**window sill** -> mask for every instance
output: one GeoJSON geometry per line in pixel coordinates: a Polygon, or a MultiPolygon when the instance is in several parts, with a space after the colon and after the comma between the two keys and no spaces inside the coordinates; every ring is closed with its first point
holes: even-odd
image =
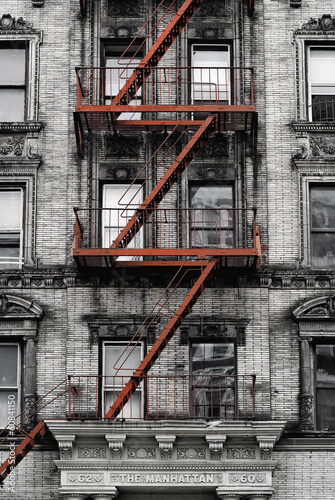
{"type": "Polygon", "coordinates": [[[25,122],[0,122],[0,132],[38,132],[43,128],[43,124],[40,122],[32,121],[29,121],[25,122]]]}
{"type": "Polygon", "coordinates": [[[334,132],[335,130],[335,121],[333,122],[309,122],[303,121],[305,122],[298,122],[292,123],[292,126],[295,132],[320,132],[325,131],[330,132],[328,131],[334,132]]]}

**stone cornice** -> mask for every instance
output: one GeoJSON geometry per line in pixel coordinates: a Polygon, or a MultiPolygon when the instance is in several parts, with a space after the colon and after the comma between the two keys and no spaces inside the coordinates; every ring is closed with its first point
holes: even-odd
{"type": "Polygon", "coordinates": [[[12,122],[14,123],[7,122],[4,122],[0,123],[0,132],[4,133],[7,132],[11,133],[16,132],[38,132],[42,130],[43,126],[41,122],[12,122]]]}
{"type": "Polygon", "coordinates": [[[335,122],[320,123],[316,122],[296,122],[291,124],[295,132],[335,132],[335,122]]]}

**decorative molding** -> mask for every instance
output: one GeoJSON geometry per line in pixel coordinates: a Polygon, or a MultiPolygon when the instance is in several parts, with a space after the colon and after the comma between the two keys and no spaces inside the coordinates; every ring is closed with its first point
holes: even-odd
{"type": "Polygon", "coordinates": [[[73,433],[73,435],[55,435],[55,439],[57,440],[59,448],[60,454],[60,459],[63,460],[71,460],[73,456],[73,447],[76,437],[73,433]]]}
{"type": "Polygon", "coordinates": [[[128,447],[127,452],[128,459],[137,459],[141,460],[156,459],[156,449],[154,448],[129,448],[128,447]]]}
{"type": "Polygon", "coordinates": [[[191,447],[189,448],[177,448],[177,459],[194,460],[202,460],[206,459],[206,450],[207,449],[198,447],[196,448],[191,447]]]}
{"type": "Polygon", "coordinates": [[[295,132],[317,132],[315,133],[322,132],[330,132],[334,133],[335,131],[335,124],[329,122],[325,123],[311,122],[304,121],[306,122],[302,122],[292,123],[292,126],[295,132]]]}
{"type": "Polygon", "coordinates": [[[78,458],[81,459],[105,459],[106,457],[106,448],[102,447],[78,447],[78,458]]]}
{"type": "Polygon", "coordinates": [[[313,400],[313,396],[301,394],[299,398],[300,402],[300,422],[299,431],[310,431],[314,430],[314,417],[313,400]]]}
{"type": "Polygon", "coordinates": [[[25,32],[27,31],[32,32],[32,25],[27,22],[21,17],[17,18],[17,19],[13,17],[9,14],[3,14],[1,19],[0,20],[0,32],[3,31],[8,32],[12,31],[17,32],[17,31],[21,32],[25,32]]]}
{"type": "Polygon", "coordinates": [[[105,156],[108,158],[120,158],[121,156],[132,157],[138,158],[142,142],[143,142],[139,136],[135,136],[115,135],[105,134],[105,156]]]}
{"type": "MultiPolygon", "coordinates": [[[[298,307],[292,312],[293,318],[298,321],[305,319],[309,319],[311,320],[316,317],[318,320],[323,318],[326,319],[331,319],[335,323],[335,299],[335,295],[325,295],[309,300],[298,307]]],[[[335,330],[335,324],[334,325],[335,330]]]]}
{"type": "Polygon", "coordinates": [[[33,302],[17,296],[3,293],[0,296],[0,320],[6,318],[6,319],[11,318],[18,319],[20,318],[25,319],[27,318],[39,320],[43,317],[43,311],[40,306],[33,302]]]}
{"type": "Polygon", "coordinates": [[[217,434],[219,435],[206,435],[205,438],[209,445],[210,456],[212,460],[220,460],[221,458],[222,453],[224,444],[226,442],[227,436],[225,435],[221,435],[217,434]]]}
{"type": "Polygon", "coordinates": [[[335,31],[335,18],[334,18],[329,14],[325,14],[320,18],[318,19],[314,18],[310,18],[310,20],[302,26],[302,28],[297,32],[299,33],[307,31],[310,32],[310,31],[314,32],[317,31],[324,32],[335,31]]]}
{"type": "Polygon", "coordinates": [[[321,157],[329,161],[335,161],[335,136],[329,136],[319,135],[317,136],[313,135],[309,137],[309,139],[311,152],[311,156],[317,159],[321,157]]]}
{"type": "Polygon", "coordinates": [[[44,5],[44,0],[32,0],[32,3],[33,7],[43,7],[44,5]]]}
{"type": "Polygon", "coordinates": [[[258,441],[262,460],[270,460],[271,458],[273,449],[275,444],[277,440],[277,436],[273,435],[274,436],[268,435],[256,435],[256,440],[258,441]]]}
{"type": "Polygon", "coordinates": [[[290,6],[296,8],[298,8],[302,6],[302,0],[290,0],[290,6]]]}
{"type": "MultiPolygon", "coordinates": [[[[117,163],[113,162],[113,164],[105,163],[101,162],[99,169],[99,179],[103,180],[104,179],[108,179],[120,181],[126,180],[133,179],[138,175],[140,170],[140,166],[136,164],[132,164],[128,162],[126,163],[117,163]]],[[[144,174],[138,176],[141,180],[144,174]]]]}
{"type": "Polygon", "coordinates": [[[105,437],[109,445],[110,453],[110,458],[113,460],[121,460],[122,452],[124,443],[126,440],[126,435],[108,434],[106,434],[105,437]]]}
{"type": "Polygon", "coordinates": [[[227,451],[227,459],[230,460],[238,460],[255,459],[256,457],[254,448],[228,448],[227,451]]]}
{"type": "Polygon", "coordinates": [[[10,136],[6,137],[0,138],[0,156],[8,156],[19,157],[23,155],[25,146],[25,137],[21,136],[10,136]]]}
{"type": "Polygon", "coordinates": [[[123,18],[131,17],[138,18],[141,14],[141,10],[139,4],[139,0],[128,0],[125,2],[121,2],[118,0],[108,0],[108,16],[118,18],[118,19],[123,18]]]}
{"type": "Polygon", "coordinates": [[[222,3],[222,0],[205,0],[201,6],[198,9],[195,15],[197,17],[206,19],[210,17],[217,19],[224,17],[227,15],[228,0],[224,0],[222,3]]]}
{"type": "Polygon", "coordinates": [[[175,440],[176,440],[176,436],[175,435],[171,435],[167,434],[169,435],[156,435],[155,437],[159,445],[159,449],[161,454],[161,458],[164,460],[168,460],[172,458],[172,452],[175,440]]]}
{"type": "Polygon", "coordinates": [[[244,319],[213,317],[203,317],[193,316],[192,319],[186,319],[180,329],[181,336],[180,337],[180,341],[181,345],[187,345],[190,339],[194,340],[197,339],[218,339],[216,338],[224,339],[237,339],[238,345],[245,345],[245,329],[250,320],[244,319]]]}

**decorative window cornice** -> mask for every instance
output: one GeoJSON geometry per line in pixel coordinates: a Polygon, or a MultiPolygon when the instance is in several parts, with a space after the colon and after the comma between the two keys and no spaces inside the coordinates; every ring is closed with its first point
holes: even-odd
{"type": "Polygon", "coordinates": [[[323,33],[328,32],[335,32],[335,19],[329,14],[324,14],[321,18],[317,19],[316,18],[312,18],[306,23],[298,30],[295,32],[297,33],[314,32],[312,33],[319,32],[323,33]]]}

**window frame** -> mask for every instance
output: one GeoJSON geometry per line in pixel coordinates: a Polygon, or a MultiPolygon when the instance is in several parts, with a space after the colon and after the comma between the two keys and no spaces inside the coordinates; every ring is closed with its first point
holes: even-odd
{"type": "MultiPolygon", "coordinates": [[[[4,169],[0,169],[0,175],[1,179],[0,186],[0,191],[10,189],[22,189],[23,193],[23,206],[22,213],[23,217],[22,238],[22,261],[20,266],[17,266],[17,269],[29,266],[34,267],[36,263],[36,230],[35,225],[36,203],[36,170],[27,171],[25,175],[22,173],[22,169],[17,169],[16,176],[14,170],[4,169]]],[[[9,268],[14,270],[14,267],[9,268]]],[[[0,264],[0,270],[2,269],[0,264]]]]}
{"type": "MultiPolygon", "coordinates": [[[[228,208],[232,210],[232,220],[230,224],[230,218],[227,219],[227,231],[229,236],[229,229],[231,223],[232,240],[232,246],[227,247],[219,245],[218,248],[234,248],[236,241],[239,238],[236,234],[237,223],[235,211],[236,205],[236,200],[235,183],[231,181],[225,182],[219,182],[213,183],[209,182],[205,183],[195,182],[188,182],[188,206],[189,210],[193,210],[190,212],[190,219],[189,236],[188,234],[189,242],[189,247],[194,248],[191,244],[193,239],[191,236],[191,232],[197,229],[192,230],[191,224],[192,222],[192,213],[195,209],[192,207],[191,200],[191,190],[196,187],[203,188],[219,187],[224,187],[231,188],[232,200],[232,207],[228,208]]],[[[213,244],[209,247],[204,246],[204,248],[214,248],[213,244]]],[[[225,231],[226,229],[225,227],[219,231],[225,231]]]]}
{"type": "MultiPolygon", "coordinates": [[[[144,342],[130,342],[125,339],[113,340],[108,340],[104,339],[101,344],[101,374],[102,372],[100,393],[101,403],[101,413],[103,417],[109,409],[108,405],[105,406],[106,397],[104,395],[108,393],[107,384],[105,383],[106,375],[106,347],[110,346],[127,347],[135,347],[140,349],[140,360],[144,359],[145,349],[144,342]]],[[[128,401],[128,402],[117,418],[134,419],[139,418],[143,418],[144,414],[146,397],[144,383],[143,380],[135,392],[139,394],[139,399],[138,414],[134,415],[133,412],[132,401],[128,401]],[[130,416],[127,416],[128,409],[130,412],[130,416]],[[129,404],[130,406],[126,409],[129,404]]],[[[115,377],[123,377],[121,385],[116,385],[109,390],[115,393],[118,396],[130,377],[130,375],[122,375],[122,371],[115,377]]],[[[134,367],[134,370],[130,368],[133,372],[138,367],[134,367]]]]}
{"type": "Polygon", "coordinates": [[[301,214],[301,245],[300,256],[301,266],[317,270],[329,270],[329,267],[318,267],[313,265],[312,256],[312,252],[311,231],[312,233],[311,216],[312,213],[311,208],[310,195],[311,187],[316,186],[334,186],[335,190],[335,176],[331,175],[307,175],[301,175],[300,184],[301,214]]]}
{"type": "MultiPolygon", "coordinates": [[[[3,261],[0,255],[0,269],[12,269],[17,267],[21,269],[23,266],[24,261],[23,258],[24,236],[25,218],[25,213],[24,209],[25,205],[25,191],[23,186],[19,186],[15,187],[11,185],[4,187],[4,185],[0,183],[0,197],[2,192],[20,192],[19,209],[20,226],[17,228],[12,228],[5,230],[0,229],[0,248],[8,246],[17,248],[18,246],[19,252],[16,262],[13,259],[13,265],[9,262],[3,261]],[[15,245],[10,241],[14,239],[11,235],[19,232],[18,245],[15,245]],[[2,234],[7,235],[7,237],[2,238],[2,234]],[[9,267],[2,267],[4,263],[9,267]]],[[[8,257],[8,260],[12,259],[12,257],[8,257]]]]}
{"type": "Polygon", "coordinates": [[[308,72],[308,47],[326,46],[335,48],[335,32],[318,30],[313,33],[307,26],[298,31],[294,35],[294,39],[296,49],[295,53],[296,61],[296,89],[297,107],[296,118],[299,122],[294,124],[294,130],[300,130],[303,125],[299,121],[304,121],[308,130],[311,128],[323,129],[325,127],[329,127],[331,122],[313,122],[310,120],[309,109],[309,95],[308,72]]]}
{"type": "MultiPolygon", "coordinates": [[[[200,51],[206,52],[207,47],[208,48],[207,52],[211,52],[210,47],[214,52],[214,48],[227,48],[227,51],[222,50],[222,52],[227,52],[228,56],[228,66],[222,66],[222,68],[231,68],[231,62],[233,57],[232,52],[232,44],[228,42],[223,44],[222,41],[207,43],[202,43],[198,41],[191,41],[189,48],[189,64],[191,68],[198,67],[194,65],[194,47],[198,46],[200,51]]],[[[189,101],[192,106],[197,104],[202,105],[204,100],[196,100],[193,96],[195,91],[191,88],[192,84],[190,84],[189,89],[189,101]]],[[[227,105],[231,104],[233,99],[233,91],[231,83],[232,79],[231,69],[227,73],[229,78],[228,89],[229,99],[227,105]]],[[[216,105],[215,100],[210,100],[210,104],[216,105]]],[[[193,80],[191,74],[188,79],[191,83],[193,80]]],[[[197,119],[198,117],[198,112],[194,118],[197,119]]],[[[194,85],[196,85],[196,81],[194,77],[194,85]]],[[[213,66],[213,68],[219,67],[221,66],[213,66]]],[[[210,94],[211,97],[211,91],[210,94]]]]}
{"type": "MultiPolygon", "coordinates": [[[[17,346],[17,371],[16,378],[17,384],[15,389],[16,395],[15,416],[20,414],[22,410],[22,403],[21,399],[22,395],[22,376],[23,372],[22,361],[22,348],[20,342],[8,341],[0,341],[0,350],[2,346],[17,346]]],[[[12,392],[13,387],[8,387],[6,388],[0,387],[0,392],[12,392]]],[[[2,426],[0,421],[0,429],[7,426],[8,421],[6,421],[6,425],[3,427],[2,426]]],[[[11,423],[12,421],[11,417],[10,419],[11,423]]],[[[14,389],[13,392],[14,394],[14,389]]]]}
{"type": "MultiPolygon", "coordinates": [[[[335,380],[331,387],[325,387],[321,385],[318,381],[318,366],[317,359],[318,361],[317,348],[319,346],[333,346],[335,351],[335,339],[314,339],[313,348],[313,365],[314,379],[314,383],[315,415],[314,414],[315,422],[315,427],[317,431],[321,431],[328,430],[331,432],[335,432],[335,418],[334,421],[334,427],[330,429],[329,426],[321,427],[320,422],[320,415],[318,410],[319,406],[318,398],[318,394],[321,390],[330,389],[335,393],[335,380]]],[[[335,397],[334,399],[334,414],[335,412],[335,397]]],[[[334,358],[334,364],[335,362],[335,356],[334,358]]]]}
{"type": "MultiPolygon", "coordinates": [[[[117,63],[132,41],[132,40],[127,41],[123,39],[121,40],[104,40],[101,45],[101,66],[105,68],[104,80],[105,82],[104,89],[101,89],[104,97],[104,104],[109,104],[116,95],[106,95],[106,87],[108,79],[107,76],[107,67],[108,69],[107,60],[114,59],[117,63]],[[109,100],[110,102],[105,102],[109,100]]],[[[134,59],[139,63],[143,57],[143,47],[139,48],[143,40],[138,40],[138,44],[131,46],[128,50],[130,56],[126,57],[127,53],[122,59],[128,62],[124,64],[125,68],[130,60],[134,59]]],[[[120,114],[119,120],[142,120],[142,113],[138,112],[125,112],[120,114]]],[[[144,101],[143,88],[140,89],[140,94],[135,96],[129,104],[132,105],[142,105],[144,101]]],[[[129,69],[127,72],[127,78],[125,78],[125,82],[137,65],[136,63],[129,65],[129,69]]],[[[124,85],[119,85],[118,93],[119,92],[124,85]]],[[[117,65],[122,68],[123,64],[117,65]]]]}
{"type": "MultiPolygon", "coordinates": [[[[189,390],[189,394],[190,414],[195,418],[213,418],[217,417],[221,419],[236,418],[238,409],[238,394],[237,371],[238,373],[237,364],[237,344],[236,339],[225,339],[221,341],[197,338],[189,341],[189,370],[191,376],[189,390]],[[196,388],[196,377],[194,374],[193,366],[194,362],[192,356],[192,347],[197,344],[206,345],[233,345],[234,351],[233,355],[234,359],[233,374],[230,375],[233,377],[233,384],[225,385],[225,389],[232,389],[234,394],[233,415],[231,415],[228,409],[227,403],[221,402],[219,409],[219,415],[216,415],[215,408],[219,408],[211,401],[210,405],[205,405],[210,410],[210,413],[205,415],[196,415],[196,407],[200,406],[195,404],[194,396],[193,394],[196,388]],[[221,412],[223,407],[223,413],[221,412]]],[[[204,383],[202,377],[202,393],[207,388],[203,386],[204,383]]],[[[219,383],[220,390],[222,390],[219,383]]],[[[221,376],[218,373],[217,376],[221,376]]],[[[203,410],[204,406],[202,403],[203,410]]]]}
{"type": "MultiPolygon", "coordinates": [[[[306,56],[307,62],[306,75],[307,83],[306,87],[307,91],[307,101],[308,111],[307,115],[310,122],[317,123],[317,122],[326,123],[331,123],[335,121],[335,108],[334,111],[334,120],[313,120],[313,97],[314,93],[312,92],[311,63],[311,50],[316,49],[321,49],[326,50],[333,49],[334,53],[334,63],[335,61],[335,44],[325,44],[321,43],[319,44],[307,43],[306,46],[306,56]]],[[[334,89],[333,93],[325,95],[326,97],[331,95],[334,96],[334,107],[335,105],[335,84],[332,86],[334,89]]],[[[325,87],[329,85],[324,84],[325,87]]]]}
{"type": "Polygon", "coordinates": [[[37,31],[26,27],[24,31],[15,30],[1,31],[0,34],[0,44],[17,44],[24,43],[26,46],[26,81],[25,104],[24,120],[17,122],[0,122],[0,126],[11,129],[13,127],[16,131],[16,124],[21,123],[20,130],[24,130],[26,127],[28,131],[32,125],[30,122],[38,122],[38,116],[39,74],[40,45],[42,42],[42,31],[37,31]]]}

